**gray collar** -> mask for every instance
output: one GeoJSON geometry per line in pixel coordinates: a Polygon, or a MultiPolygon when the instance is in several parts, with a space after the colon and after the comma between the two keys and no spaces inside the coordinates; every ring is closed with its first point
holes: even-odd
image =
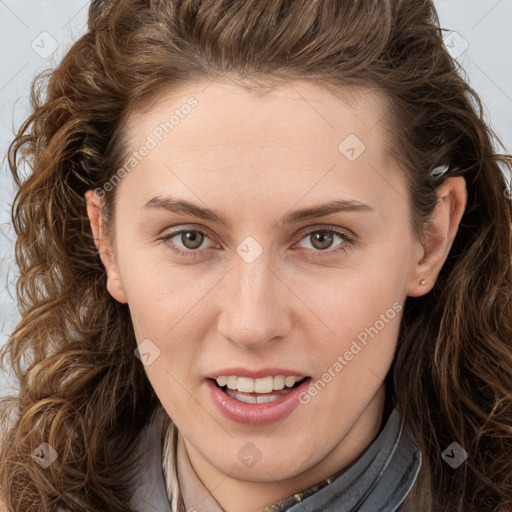
{"type": "MultiPolygon", "coordinates": [[[[417,479],[422,460],[420,448],[413,434],[407,426],[400,423],[398,410],[394,409],[380,433],[361,456],[332,482],[301,501],[286,508],[287,512],[395,512],[403,502],[417,479]]],[[[133,479],[135,490],[132,500],[132,507],[140,512],[178,512],[172,509],[168,499],[162,467],[163,436],[162,429],[165,422],[166,414],[163,409],[146,428],[141,439],[140,461],[137,467],[137,472],[133,479]]]]}
{"type": "Polygon", "coordinates": [[[356,462],[329,484],[307,498],[287,509],[289,512],[394,512],[402,504],[416,481],[422,462],[422,457],[419,445],[411,430],[404,424],[400,423],[398,410],[395,408],[378,436],[356,462]]]}

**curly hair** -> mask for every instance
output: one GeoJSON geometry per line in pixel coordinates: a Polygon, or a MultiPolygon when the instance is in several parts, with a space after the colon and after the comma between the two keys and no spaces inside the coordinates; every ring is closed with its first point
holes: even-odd
{"type": "MultiPolygon", "coordinates": [[[[94,242],[86,212],[85,192],[105,185],[126,158],[124,125],[128,115],[143,109],[166,90],[202,79],[230,75],[246,86],[299,79],[335,88],[368,87],[382,92],[387,99],[394,132],[390,152],[404,170],[410,192],[413,226],[420,236],[436,204],[436,187],[448,177],[463,176],[467,185],[468,203],[454,242],[433,290],[422,297],[407,298],[391,373],[393,399],[401,415],[412,428],[423,451],[425,478],[416,484],[424,509],[458,512],[512,510],[512,216],[502,164],[511,169],[511,155],[495,153],[496,136],[484,121],[482,104],[443,45],[443,34],[432,0],[93,0],[89,8],[88,31],[72,46],[56,69],[36,75],[31,86],[31,112],[9,147],[8,161],[18,189],[11,212],[16,234],[15,256],[20,273],[17,290],[21,319],[1,353],[2,366],[7,355],[19,381],[19,394],[1,400],[2,446],[0,468],[0,489],[7,505],[16,512],[53,511],[59,506],[75,511],[130,512],[129,453],[160,405],[140,361],[132,354],[137,345],[127,304],[117,303],[106,289],[106,274],[94,242]],[[469,453],[466,462],[455,471],[440,458],[444,449],[455,440],[469,453]],[[58,452],[59,458],[44,471],[30,455],[44,441],[58,452]],[[450,171],[433,182],[429,170],[446,162],[450,171]]],[[[105,196],[107,219],[112,218],[116,187],[105,196]]]]}

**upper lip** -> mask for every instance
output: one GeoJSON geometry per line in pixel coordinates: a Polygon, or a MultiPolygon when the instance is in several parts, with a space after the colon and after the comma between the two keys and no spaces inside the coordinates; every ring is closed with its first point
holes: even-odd
{"type": "Polygon", "coordinates": [[[215,379],[220,376],[229,376],[246,377],[254,379],[263,378],[263,377],[280,375],[287,376],[306,377],[307,375],[302,372],[293,370],[273,367],[271,368],[265,368],[252,370],[240,367],[232,367],[230,368],[226,368],[212,372],[206,375],[206,378],[215,379]]]}

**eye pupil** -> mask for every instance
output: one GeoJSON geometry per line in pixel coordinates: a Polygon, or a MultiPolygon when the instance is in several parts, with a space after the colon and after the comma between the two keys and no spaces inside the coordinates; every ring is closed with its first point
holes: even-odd
{"type": "Polygon", "coordinates": [[[184,246],[188,249],[196,249],[202,244],[204,237],[202,234],[196,231],[186,231],[188,232],[183,232],[181,236],[181,240],[184,246]]]}
{"type": "Polygon", "coordinates": [[[312,245],[319,249],[325,249],[332,245],[333,241],[333,234],[328,231],[320,231],[312,235],[312,245]],[[320,244],[318,246],[317,243],[319,240],[320,244]]]}

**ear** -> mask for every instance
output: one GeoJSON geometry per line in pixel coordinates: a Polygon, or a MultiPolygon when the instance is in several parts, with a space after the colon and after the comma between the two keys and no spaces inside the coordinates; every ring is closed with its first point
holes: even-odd
{"type": "Polygon", "coordinates": [[[113,249],[111,248],[107,234],[103,222],[102,211],[103,201],[97,193],[93,190],[89,190],[85,195],[88,217],[90,222],[95,244],[98,250],[102,262],[105,267],[107,274],[107,288],[112,297],[121,303],[128,303],[120,276],[113,249]]]}
{"type": "Polygon", "coordinates": [[[466,183],[464,177],[453,177],[446,179],[442,185],[437,189],[438,202],[432,215],[425,227],[425,241],[419,258],[412,272],[407,291],[408,295],[412,297],[424,295],[432,289],[451,248],[467,203],[467,196],[466,183]],[[422,281],[427,283],[422,286],[422,281]]]}

